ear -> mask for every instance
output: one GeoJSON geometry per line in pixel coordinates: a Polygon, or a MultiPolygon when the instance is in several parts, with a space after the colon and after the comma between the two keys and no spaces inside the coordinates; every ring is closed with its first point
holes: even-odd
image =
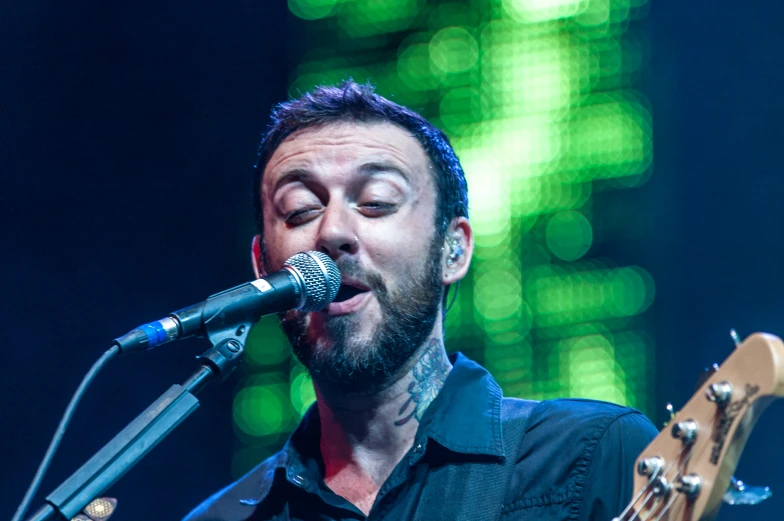
{"type": "Polygon", "coordinates": [[[446,235],[443,248],[442,263],[442,285],[448,285],[453,284],[465,276],[469,268],[474,248],[473,233],[470,223],[465,217],[457,217],[451,222],[446,235]]]}
{"type": "Polygon", "coordinates": [[[261,246],[262,240],[260,235],[255,235],[252,240],[251,247],[251,259],[252,265],[256,278],[260,278],[267,275],[267,271],[261,251],[261,246]]]}

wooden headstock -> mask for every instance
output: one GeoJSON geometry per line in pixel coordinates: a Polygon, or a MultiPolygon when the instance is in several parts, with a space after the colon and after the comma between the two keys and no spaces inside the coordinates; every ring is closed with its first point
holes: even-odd
{"type": "Polygon", "coordinates": [[[754,334],[745,340],[704,383],[657,437],[643,450],[636,462],[633,499],[625,511],[616,519],[630,521],[637,519],[691,521],[712,519],[717,514],[748,437],[759,416],[774,398],[784,395],[784,343],[776,336],[765,334],[754,334]]]}

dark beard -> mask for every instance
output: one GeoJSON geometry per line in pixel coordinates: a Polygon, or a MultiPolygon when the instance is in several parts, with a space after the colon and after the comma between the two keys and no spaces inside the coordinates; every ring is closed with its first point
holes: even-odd
{"type": "Polygon", "coordinates": [[[352,314],[330,317],[325,320],[326,340],[314,345],[307,339],[306,314],[296,310],[280,314],[281,327],[288,337],[297,358],[309,371],[314,381],[320,381],[347,392],[367,392],[382,388],[392,381],[430,335],[435,324],[443,289],[441,282],[441,240],[434,239],[431,243],[426,264],[423,269],[401,284],[399,289],[390,291],[380,274],[366,270],[353,261],[338,263],[341,273],[361,281],[369,286],[380,304],[382,316],[381,321],[367,341],[357,339],[357,317],[352,314]]]}

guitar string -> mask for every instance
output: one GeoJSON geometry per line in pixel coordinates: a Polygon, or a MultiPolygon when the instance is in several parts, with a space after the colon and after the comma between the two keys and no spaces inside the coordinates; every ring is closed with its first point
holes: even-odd
{"type": "MultiPolygon", "coordinates": [[[[679,493],[672,496],[672,497],[660,514],[658,515],[654,521],[660,521],[670,507],[681,492],[677,492],[679,493]]],[[[691,457],[693,453],[694,446],[692,445],[690,449],[689,453],[683,463],[683,467],[685,467],[691,457]]],[[[683,475],[683,469],[680,469],[680,474],[683,475]]],[[[700,455],[705,451],[704,447],[700,455]]]]}
{"type": "MultiPolygon", "coordinates": [[[[652,481],[651,480],[643,487],[637,495],[627,506],[624,510],[617,518],[626,521],[633,521],[640,514],[639,510],[634,509],[634,514],[630,519],[625,519],[625,517],[644,493],[649,489],[653,487],[652,481]]],[[[645,505],[650,499],[653,493],[651,490],[650,492],[645,498],[642,504],[645,505]]],[[[668,474],[674,464],[675,463],[670,463],[670,465],[664,473],[665,475],[668,474]]]]}
{"type": "MultiPolygon", "coordinates": [[[[641,488],[639,493],[635,496],[619,516],[614,519],[620,520],[624,520],[626,515],[633,506],[648,489],[652,486],[650,480],[645,487],[641,488]]],[[[636,516],[637,512],[635,510],[635,516],[625,521],[633,521],[636,516]]],[[[647,502],[650,498],[650,494],[648,495],[643,503],[647,502]]]]}
{"type": "MultiPolygon", "coordinates": [[[[686,466],[694,454],[695,444],[688,445],[688,452],[683,460],[678,466],[676,480],[678,475],[682,476],[686,466]]],[[[674,503],[675,499],[682,493],[677,491],[671,497],[654,521],[660,521],[674,503]]],[[[628,511],[636,502],[639,498],[647,489],[651,485],[650,480],[647,486],[642,489],[635,499],[631,502],[617,519],[623,520],[628,511]]],[[[702,456],[708,449],[708,444],[701,446],[699,456],[702,456]]],[[[653,509],[651,509],[645,519],[639,518],[643,521],[647,521],[655,508],[655,504],[653,509]]],[[[630,519],[624,521],[633,521],[640,512],[635,509],[635,514],[630,519]]],[[[665,478],[672,469],[674,464],[671,464],[664,474],[665,478]]],[[[643,504],[643,507],[650,498],[650,493],[643,504]]],[[[682,449],[679,458],[684,455],[684,449],[682,449]]],[[[744,410],[744,414],[749,410],[748,406],[744,410]]],[[[691,499],[687,495],[687,500],[691,499]]],[[[692,501],[697,498],[691,498],[692,501]]]]}
{"type": "MultiPolygon", "coordinates": [[[[635,497],[617,518],[627,521],[634,521],[640,513],[640,510],[634,509],[634,515],[628,519],[625,519],[626,514],[634,505],[639,500],[640,496],[653,486],[650,480],[647,485],[641,489],[640,493],[635,497]]],[[[686,465],[690,459],[693,451],[694,445],[688,446],[688,452],[676,470],[676,475],[682,472],[682,467],[686,465]]],[[[676,465],[676,461],[680,461],[684,453],[685,448],[682,448],[677,460],[670,463],[666,470],[661,475],[666,479],[676,465]]],[[[657,501],[649,511],[647,516],[644,519],[640,516],[641,521],[646,521],[656,508],[657,501]]],[[[652,497],[653,491],[650,491],[642,503],[643,508],[652,497]]]]}
{"type": "Polygon", "coordinates": [[[660,521],[664,515],[673,503],[680,493],[672,495],[672,496],[660,513],[655,519],[654,521],[660,521]]]}
{"type": "MultiPolygon", "coordinates": [[[[624,512],[620,518],[625,521],[634,521],[640,513],[640,510],[636,509],[635,508],[633,516],[627,520],[623,516],[627,513],[626,511],[632,506],[630,505],[624,512]]],[[[645,498],[642,504],[643,505],[647,504],[650,500],[653,495],[653,491],[651,490],[645,498]]],[[[643,491],[652,485],[649,483],[643,491]]]]}
{"type": "MultiPolygon", "coordinates": [[[[676,478],[683,475],[683,471],[693,455],[694,449],[694,445],[690,445],[688,448],[688,452],[678,466],[676,473],[676,478]]],[[[681,493],[677,491],[672,495],[654,520],[655,521],[660,521],[681,493]]],[[[653,511],[651,511],[645,521],[647,521],[653,511]]],[[[679,457],[683,456],[683,449],[679,457]]]]}
{"type": "MultiPolygon", "coordinates": [[[[660,521],[674,502],[674,501],[681,492],[676,493],[670,500],[654,521],[660,521]]],[[[683,474],[683,469],[688,463],[694,452],[695,445],[691,444],[689,448],[689,453],[683,461],[682,466],[679,470],[681,477],[683,474]]],[[[710,444],[705,444],[700,447],[699,457],[701,458],[708,449],[710,444]]],[[[736,414],[742,418],[748,411],[751,408],[747,406],[742,409],[743,415],[739,412],[736,414]]],[[[687,500],[696,501],[696,496],[690,499],[687,495],[687,500]]],[[[709,440],[713,438],[708,437],[709,440]]],[[[714,487],[715,483],[713,483],[714,487]]]]}
{"type": "Polygon", "coordinates": [[[658,507],[660,502],[661,502],[661,497],[657,498],[652,507],[652,508],[647,511],[647,514],[643,519],[641,515],[641,521],[648,521],[653,513],[658,507]]]}
{"type": "MultiPolygon", "coordinates": [[[[646,514],[644,517],[641,515],[641,511],[654,495],[653,489],[646,497],[644,502],[643,502],[640,510],[636,510],[634,516],[628,521],[633,521],[640,514],[640,521],[647,521],[653,513],[658,507],[659,501],[660,503],[660,498],[656,498],[652,506],[648,509],[646,514]]],[[[673,461],[667,469],[662,475],[665,479],[673,468],[675,464],[673,461]]],[[[649,486],[653,486],[651,482],[649,482],[649,486]]]]}

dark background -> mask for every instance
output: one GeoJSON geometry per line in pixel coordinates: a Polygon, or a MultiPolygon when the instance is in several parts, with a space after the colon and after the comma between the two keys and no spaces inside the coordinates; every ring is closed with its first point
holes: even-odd
{"type": "MultiPolygon", "coordinates": [[[[224,8],[204,2],[189,2],[152,9],[112,2],[70,7],[61,2],[4,3],[0,19],[0,152],[2,232],[0,321],[4,344],[0,436],[0,519],[10,519],[38,465],[70,396],[86,371],[113,338],[137,326],[252,278],[248,252],[253,229],[250,188],[256,147],[272,104],[285,99],[288,70],[288,18],[285,2],[247,1],[224,8]]],[[[234,443],[231,415],[234,380],[201,393],[201,408],[110,491],[120,502],[114,521],[179,519],[209,494],[228,483],[234,443]]],[[[116,359],[99,375],[81,405],[30,514],[41,505],[41,499],[173,383],[180,383],[199,366],[193,358],[209,346],[195,339],[169,349],[116,359]]]]}
{"type": "MultiPolygon", "coordinates": [[[[297,61],[297,26],[282,1],[243,1],[219,8],[200,1],[151,8],[96,3],[65,7],[53,1],[0,4],[0,329],[4,343],[0,386],[0,519],[10,518],[30,481],[69,398],[85,372],[115,335],[251,278],[247,247],[253,230],[249,184],[255,149],[271,105],[285,99],[289,69],[297,61]]],[[[729,327],[736,327],[743,337],[758,329],[784,335],[780,294],[784,280],[784,205],[780,202],[784,181],[780,172],[784,106],[780,86],[784,77],[784,6],[776,2],[656,1],[647,20],[653,57],[646,91],[654,109],[655,167],[650,182],[632,193],[648,225],[647,260],[643,265],[656,279],[657,295],[652,311],[657,345],[657,404],[682,404],[691,395],[698,370],[730,353],[729,327]]],[[[205,390],[200,410],[110,490],[121,502],[113,520],[176,519],[229,480],[234,441],[230,411],[234,382],[205,390]]],[[[192,357],[207,348],[202,341],[189,341],[144,355],[118,358],[104,370],[86,396],[32,508],[81,463],[173,383],[181,382],[197,367],[192,357]]],[[[784,406],[775,403],[756,427],[737,474],[750,483],[772,485],[774,492],[784,493],[779,446],[784,419],[784,406]]],[[[725,507],[718,519],[777,518],[784,507],[780,494],[757,508],[725,507]]]]}

